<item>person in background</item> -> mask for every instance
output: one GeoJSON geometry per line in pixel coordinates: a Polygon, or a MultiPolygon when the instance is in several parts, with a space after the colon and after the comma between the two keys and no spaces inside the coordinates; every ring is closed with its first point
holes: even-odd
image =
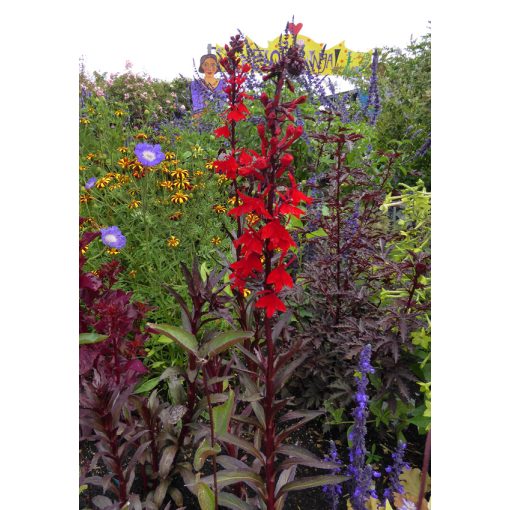
{"type": "Polygon", "coordinates": [[[203,73],[204,77],[192,81],[191,86],[192,106],[194,116],[200,116],[202,112],[209,102],[216,100],[222,102],[226,101],[226,94],[222,91],[226,84],[223,78],[217,79],[214,75],[219,71],[217,57],[213,54],[205,54],[200,59],[200,64],[198,69],[199,73],[203,73]]]}

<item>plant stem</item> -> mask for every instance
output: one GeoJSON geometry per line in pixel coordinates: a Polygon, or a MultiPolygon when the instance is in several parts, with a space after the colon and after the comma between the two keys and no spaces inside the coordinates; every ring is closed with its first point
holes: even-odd
{"type": "Polygon", "coordinates": [[[420,486],[420,490],[417,502],[417,510],[421,510],[422,503],[424,499],[426,482],[430,460],[431,446],[431,429],[429,429],[427,433],[424,456],[422,467],[420,486]]]}
{"type": "MultiPolygon", "coordinates": [[[[210,423],[210,427],[211,447],[214,448],[215,442],[215,436],[213,416],[212,407],[208,383],[207,368],[206,366],[203,366],[202,372],[204,384],[204,390],[206,394],[209,416],[210,423]]],[[[217,470],[216,455],[217,454],[213,453],[213,477],[214,491],[215,501],[214,506],[215,510],[218,510],[218,495],[217,474],[217,470]]]]}

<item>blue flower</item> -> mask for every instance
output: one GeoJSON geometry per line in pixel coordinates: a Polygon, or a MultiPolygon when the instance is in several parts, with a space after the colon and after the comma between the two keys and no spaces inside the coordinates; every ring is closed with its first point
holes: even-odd
{"type": "Polygon", "coordinates": [[[112,226],[101,230],[101,237],[103,244],[111,248],[122,249],[126,244],[126,239],[120,230],[117,226],[112,226]]]}
{"type": "Polygon", "coordinates": [[[165,158],[165,154],[163,153],[159,144],[155,145],[144,143],[140,143],[135,147],[134,151],[140,163],[146,166],[154,166],[162,162],[165,158]]]}
{"type": "Polygon", "coordinates": [[[97,180],[97,178],[95,177],[91,177],[87,182],[85,185],[85,187],[87,190],[92,188],[95,184],[97,180]]]}

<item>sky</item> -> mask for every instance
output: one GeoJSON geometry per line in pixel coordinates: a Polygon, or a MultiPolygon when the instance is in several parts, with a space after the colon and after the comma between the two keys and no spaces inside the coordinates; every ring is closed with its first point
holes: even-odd
{"type": "Polygon", "coordinates": [[[78,57],[83,56],[86,70],[111,73],[124,72],[126,60],[132,61],[134,72],[146,73],[152,77],[163,80],[170,80],[181,74],[191,79],[194,72],[193,61],[198,62],[202,54],[206,53],[208,45],[224,44],[240,30],[262,47],[279,35],[294,15],[295,23],[303,23],[301,34],[330,47],[344,41],[347,48],[353,51],[367,52],[375,47],[392,46],[404,47],[409,43],[411,35],[415,37],[426,34],[431,18],[430,2],[412,1],[347,3],[336,1],[279,2],[275,0],[212,3],[199,0],[188,2],[147,2],[142,9],[139,3],[128,1],[122,3],[122,16],[119,16],[119,3],[114,1],[103,2],[98,9],[85,9],[80,15],[80,35],[77,42],[78,57]],[[140,17],[150,23],[150,29],[143,29],[140,17]]]}

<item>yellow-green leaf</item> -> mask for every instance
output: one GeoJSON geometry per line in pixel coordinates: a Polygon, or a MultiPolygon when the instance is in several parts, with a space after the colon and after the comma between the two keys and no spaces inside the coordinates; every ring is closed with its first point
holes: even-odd
{"type": "Polygon", "coordinates": [[[96,333],[81,333],[79,336],[79,344],[82,345],[94,344],[103,341],[108,338],[108,335],[103,335],[96,333]]]}
{"type": "Polygon", "coordinates": [[[214,407],[212,411],[213,415],[214,430],[217,435],[221,435],[227,433],[231,417],[234,403],[234,392],[230,389],[229,394],[227,401],[220,405],[214,407]]]}
{"type": "Polygon", "coordinates": [[[205,484],[201,482],[197,484],[197,495],[199,502],[201,510],[214,510],[215,506],[215,499],[213,491],[205,484]]]}
{"type": "Polygon", "coordinates": [[[227,331],[229,332],[221,333],[208,342],[203,345],[200,349],[200,353],[202,357],[210,357],[220,353],[239,342],[242,340],[253,337],[254,332],[248,331],[227,331]]]}
{"type": "Polygon", "coordinates": [[[195,336],[184,329],[166,324],[157,324],[149,323],[146,325],[156,332],[170,338],[190,353],[198,357],[198,343],[195,336]]]}
{"type": "Polygon", "coordinates": [[[216,455],[220,453],[221,449],[220,445],[215,444],[213,448],[207,438],[202,441],[202,443],[197,449],[195,453],[193,465],[195,470],[197,471],[201,470],[204,464],[206,459],[210,456],[216,455]]]}

